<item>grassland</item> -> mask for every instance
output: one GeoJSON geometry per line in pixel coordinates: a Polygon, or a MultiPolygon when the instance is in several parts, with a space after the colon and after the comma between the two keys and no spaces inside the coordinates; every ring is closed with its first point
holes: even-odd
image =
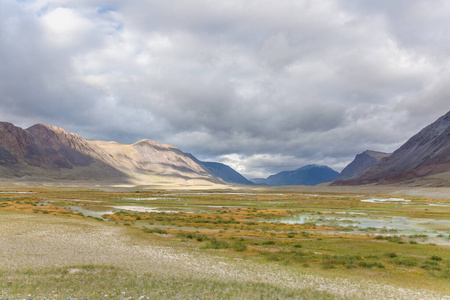
{"type": "Polygon", "coordinates": [[[311,193],[295,191],[179,191],[155,190],[107,191],[73,188],[37,187],[6,187],[0,187],[0,296],[4,299],[59,299],[78,298],[101,299],[264,299],[439,299],[450,298],[450,199],[436,199],[420,196],[371,194],[367,193],[311,193]],[[366,202],[371,199],[382,199],[378,202],[366,202]]]}

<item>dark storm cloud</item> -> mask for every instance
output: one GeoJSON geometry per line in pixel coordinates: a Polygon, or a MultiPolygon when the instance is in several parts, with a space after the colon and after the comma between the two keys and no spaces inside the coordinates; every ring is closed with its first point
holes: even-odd
{"type": "Polygon", "coordinates": [[[311,163],[322,163],[340,169],[358,153],[368,149],[392,151],[418,130],[449,110],[449,20],[450,6],[444,1],[306,1],[215,1],[199,0],[177,1],[74,1],[31,0],[23,2],[0,1],[0,108],[0,118],[25,127],[37,122],[61,126],[89,138],[130,142],[145,138],[172,144],[199,157],[228,163],[246,175],[257,177],[311,163]]]}

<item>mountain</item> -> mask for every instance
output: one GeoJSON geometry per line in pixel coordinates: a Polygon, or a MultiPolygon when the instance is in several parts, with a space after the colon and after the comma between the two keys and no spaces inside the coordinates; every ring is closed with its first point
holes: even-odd
{"type": "Polygon", "coordinates": [[[411,138],[391,155],[381,160],[360,176],[353,179],[342,181],[336,181],[333,185],[356,185],[376,183],[380,184],[401,183],[421,185],[446,186],[450,186],[450,111],[433,123],[423,129],[411,138]]]}
{"type": "Polygon", "coordinates": [[[339,175],[336,180],[346,180],[354,178],[359,176],[369,169],[371,167],[377,163],[383,158],[388,157],[390,154],[387,153],[367,150],[357,155],[353,161],[343,169],[339,175]]]}
{"type": "Polygon", "coordinates": [[[78,135],[69,133],[59,128],[37,124],[25,130],[10,123],[0,122],[0,171],[1,177],[32,177],[41,178],[58,176],[63,179],[69,179],[73,176],[77,177],[86,178],[85,174],[80,174],[79,171],[84,168],[89,167],[91,173],[89,177],[95,177],[100,180],[113,178],[122,179],[126,177],[123,173],[93,156],[88,154],[95,151],[89,143],[78,135]]]}
{"type": "Polygon", "coordinates": [[[253,183],[247,179],[228,165],[222,163],[212,162],[207,162],[201,161],[196,158],[191,154],[187,154],[196,162],[204,168],[208,172],[212,175],[219,178],[228,183],[241,184],[248,185],[252,185],[253,183]]]}
{"type": "Polygon", "coordinates": [[[315,185],[326,182],[330,182],[340,174],[327,166],[319,165],[307,165],[293,171],[284,171],[270,176],[265,180],[265,184],[273,186],[292,185],[315,185]]]}
{"type": "Polygon", "coordinates": [[[226,182],[230,183],[250,185],[254,184],[229,166],[221,163],[213,162],[201,162],[201,164],[205,170],[206,170],[211,174],[216,177],[220,178],[226,182]]]}
{"type": "Polygon", "coordinates": [[[266,178],[254,178],[250,179],[250,181],[257,185],[266,185],[266,178]]]}
{"type": "MultiPolygon", "coordinates": [[[[114,142],[87,140],[78,135],[57,127],[39,124],[23,129],[10,123],[0,122],[0,177],[7,178],[20,178],[32,181],[61,180],[82,180],[94,182],[145,184],[163,184],[167,183],[188,184],[222,184],[228,181],[217,176],[204,165],[198,162],[192,155],[184,153],[176,147],[159,143],[149,140],[142,140],[133,144],[122,144],[114,142]]],[[[221,165],[223,169],[227,169],[225,165],[221,165]]]]}

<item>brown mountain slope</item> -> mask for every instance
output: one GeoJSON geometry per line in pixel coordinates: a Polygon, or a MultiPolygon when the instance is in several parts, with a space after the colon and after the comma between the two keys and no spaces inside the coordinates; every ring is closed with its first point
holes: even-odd
{"type": "Polygon", "coordinates": [[[377,163],[383,158],[387,157],[391,154],[387,153],[367,150],[357,155],[356,155],[355,159],[342,170],[340,174],[337,178],[337,180],[346,180],[354,178],[359,176],[369,169],[371,167],[377,163]]]}
{"type": "Polygon", "coordinates": [[[447,174],[450,170],[450,111],[433,123],[426,127],[410,139],[390,156],[381,160],[367,171],[360,176],[351,180],[335,182],[335,185],[355,185],[375,183],[384,184],[396,183],[400,182],[405,183],[412,183],[432,185],[450,185],[450,179],[447,174]]]}
{"type": "Polygon", "coordinates": [[[143,140],[133,144],[121,144],[114,142],[107,142],[87,140],[78,135],[57,127],[39,124],[24,130],[10,123],[0,122],[0,177],[15,178],[19,177],[42,181],[49,179],[81,180],[104,181],[118,183],[147,184],[162,183],[183,183],[194,180],[198,182],[208,183],[224,183],[219,179],[214,177],[188,155],[173,146],[160,144],[150,140],[143,140]]]}
{"type": "Polygon", "coordinates": [[[88,142],[76,134],[72,134],[59,128],[38,124],[26,129],[19,128],[10,123],[0,122],[0,177],[7,177],[14,178],[18,177],[41,181],[47,179],[89,180],[94,178],[99,181],[105,180],[118,182],[126,180],[127,176],[118,170],[102,161],[90,155],[95,150],[90,147],[88,142]]]}

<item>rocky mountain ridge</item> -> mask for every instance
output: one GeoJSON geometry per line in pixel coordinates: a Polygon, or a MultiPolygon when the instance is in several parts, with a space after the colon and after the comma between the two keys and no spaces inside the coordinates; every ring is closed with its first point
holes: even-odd
{"type": "Polygon", "coordinates": [[[392,154],[370,150],[365,151],[356,155],[355,159],[348,165],[344,168],[336,179],[337,180],[346,180],[351,179],[357,177],[361,175],[371,167],[377,163],[382,159],[392,154]]]}
{"type": "Polygon", "coordinates": [[[339,180],[332,184],[337,185],[387,184],[396,183],[441,186],[446,186],[450,185],[450,112],[447,113],[412,137],[398,149],[388,157],[382,159],[358,177],[348,180],[339,180]]]}
{"type": "Polygon", "coordinates": [[[78,135],[54,126],[39,124],[23,129],[6,122],[0,122],[0,177],[19,178],[28,178],[32,180],[60,179],[71,180],[88,180],[121,183],[125,182],[134,184],[177,183],[193,182],[207,184],[225,184],[228,178],[222,179],[219,174],[212,172],[191,155],[184,153],[176,147],[169,145],[161,144],[151,140],[142,140],[132,144],[122,144],[114,142],[87,140],[78,135]]]}
{"type": "Polygon", "coordinates": [[[260,184],[272,186],[295,185],[315,185],[326,182],[329,182],[335,179],[339,174],[339,173],[332,169],[327,166],[321,165],[317,165],[313,164],[311,165],[307,165],[291,171],[283,171],[268,177],[264,180],[262,180],[259,177],[255,183],[260,184]]]}

